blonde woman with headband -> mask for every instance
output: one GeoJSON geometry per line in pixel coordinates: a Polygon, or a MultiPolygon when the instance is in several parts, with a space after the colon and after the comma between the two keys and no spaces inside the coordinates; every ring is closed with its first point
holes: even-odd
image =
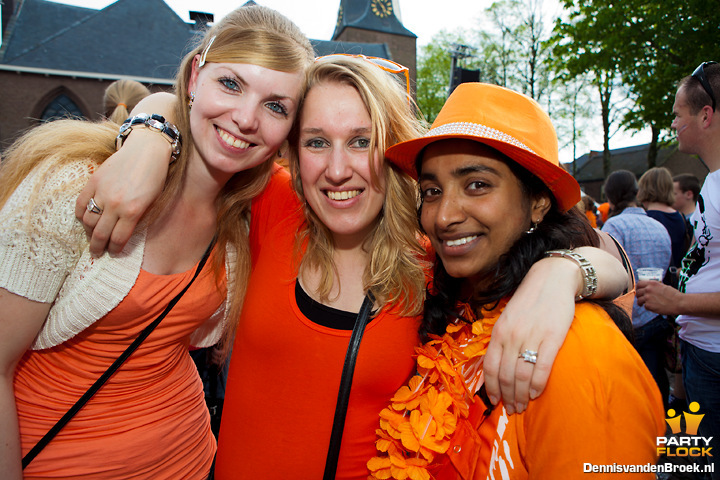
{"type": "MultiPolygon", "coordinates": [[[[336,478],[360,478],[367,475],[366,462],[373,452],[378,413],[393,393],[414,372],[413,349],[421,342],[419,328],[426,282],[426,257],[417,228],[415,183],[408,175],[384,160],[382,152],[392,144],[417,137],[422,129],[413,114],[405,83],[397,82],[401,68],[382,60],[344,55],[320,58],[309,70],[305,96],[289,140],[292,185],[299,198],[298,208],[287,212],[285,218],[264,230],[251,231],[250,239],[253,267],[243,311],[235,338],[219,440],[215,478],[321,478],[332,467],[328,453],[338,409],[338,393],[351,339],[365,304],[371,312],[357,354],[337,461],[336,478]]],[[[554,311],[548,330],[563,338],[563,322],[554,319],[561,314],[572,318],[573,298],[583,287],[578,267],[571,262],[542,262],[528,276],[530,285],[518,298],[506,324],[515,326],[518,317],[537,326],[546,312],[554,311]],[[551,273],[557,283],[537,289],[531,278],[551,273]],[[528,320],[526,310],[534,311],[533,320],[528,320]]],[[[626,273],[602,252],[583,248],[601,273],[600,295],[623,289],[626,273]]],[[[266,226],[263,217],[279,210],[274,201],[293,195],[288,184],[258,198],[253,207],[254,220],[266,226]]],[[[511,380],[517,371],[528,381],[534,365],[519,358],[517,351],[503,362],[512,364],[511,380]]],[[[553,355],[550,339],[539,355],[553,355]]]]}
{"type": "MultiPolygon", "coordinates": [[[[276,12],[263,7],[245,7],[234,11],[215,24],[181,63],[173,104],[176,127],[157,116],[136,117],[127,125],[133,130],[160,130],[154,134],[177,147],[162,197],[133,232],[127,246],[115,256],[92,257],[82,223],[71,220],[77,195],[95,169],[115,150],[116,124],[75,121],[56,121],[31,131],[11,148],[0,171],[0,223],[0,373],[0,469],[5,479],[85,478],[108,479],[206,479],[216,452],[200,380],[188,352],[189,345],[208,346],[217,343],[239,315],[250,268],[248,224],[252,227],[251,200],[273,181],[275,168],[271,160],[290,131],[299,102],[306,68],[312,60],[312,46],[296,26],[276,12]],[[77,412],[73,406],[79,398],[89,398],[77,412]],[[117,370],[110,364],[125,359],[117,370]],[[100,387],[96,380],[111,375],[100,387]]],[[[93,201],[88,212],[102,212],[93,201]]]]}

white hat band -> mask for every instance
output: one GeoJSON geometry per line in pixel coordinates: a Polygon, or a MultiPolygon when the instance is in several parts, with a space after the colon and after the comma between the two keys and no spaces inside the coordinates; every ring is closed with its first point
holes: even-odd
{"type": "Polygon", "coordinates": [[[533,150],[515,138],[501,131],[480,124],[468,122],[456,122],[446,124],[433,128],[423,136],[427,137],[456,134],[457,135],[467,135],[498,140],[515,146],[531,153],[537,155],[533,150]]]}

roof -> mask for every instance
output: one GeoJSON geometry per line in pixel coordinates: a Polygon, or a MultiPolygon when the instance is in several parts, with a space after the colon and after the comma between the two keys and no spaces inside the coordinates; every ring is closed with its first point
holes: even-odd
{"type": "Polygon", "coordinates": [[[417,36],[402,25],[395,13],[392,0],[341,0],[336,27],[332,37],[334,39],[338,38],[345,28],[350,27],[361,29],[388,33],[415,38],[417,36]]]}
{"type": "Polygon", "coordinates": [[[7,47],[4,54],[7,58],[12,58],[18,55],[28,46],[38,44],[52,32],[57,32],[97,12],[95,9],[85,8],[50,2],[34,0],[23,0],[16,8],[20,9],[13,24],[8,23],[8,29],[12,29],[12,38],[4,39],[3,46],[7,47]]]}
{"type": "Polygon", "coordinates": [[[358,54],[383,58],[390,58],[390,53],[386,44],[332,41],[311,40],[312,44],[317,56],[323,56],[337,53],[358,54]]]}
{"type": "MultiPolygon", "coordinates": [[[[639,176],[648,169],[647,156],[649,144],[643,144],[624,148],[611,150],[611,166],[610,171],[614,171],[622,169],[630,171],[639,176]]],[[[603,170],[603,152],[593,151],[578,158],[575,162],[577,169],[574,176],[578,182],[583,182],[604,181],[605,177],[603,170]]],[[[656,163],[657,166],[662,166],[675,149],[672,148],[659,148],[656,163]]]]}
{"type": "MultiPolygon", "coordinates": [[[[7,68],[13,66],[24,71],[40,70],[58,72],[78,72],[134,78],[172,80],[184,55],[189,51],[197,31],[192,24],[185,23],[163,0],[119,0],[100,10],[66,5],[43,0],[25,0],[18,3],[15,13],[9,22],[0,54],[0,64],[7,68]]],[[[391,55],[386,44],[311,40],[318,56],[336,53],[357,53],[387,58],[391,55]]]]}
{"type": "Polygon", "coordinates": [[[86,9],[64,6],[43,0],[26,0],[21,3],[9,29],[8,47],[3,56],[2,64],[85,72],[97,72],[156,78],[172,78],[194,34],[192,26],[186,23],[162,0],[120,0],[100,10],[86,9]]]}

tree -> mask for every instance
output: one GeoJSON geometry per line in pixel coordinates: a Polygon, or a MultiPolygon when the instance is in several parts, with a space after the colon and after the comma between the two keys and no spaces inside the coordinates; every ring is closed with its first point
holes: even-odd
{"type": "Polygon", "coordinates": [[[612,96],[617,84],[618,74],[618,67],[614,49],[607,47],[595,21],[595,11],[592,0],[577,0],[578,5],[572,0],[565,0],[565,6],[569,11],[569,18],[565,20],[558,20],[554,29],[553,50],[558,61],[555,66],[568,78],[587,77],[592,85],[596,88],[600,101],[600,109],[603,128],[603,175],[608,176],[610,172],[610,153],[609,142],[614,115],[612,96]]]}
{"type": "MultiPolygon", "coordinates": [[[[572,78],[557,76],[552,83],[551,93],[548,97],[549,112],[557,132],[560,150],[570,148],[573,161],[578,158],[580,149],[589,147],[582,132],[594,130],[590,125],[592,114],[593,92],[588,86],[589,82],[585,75],[572,78]]],[[[576,174],[576,163],[572,162],[572,176],[576,174]]]]}
{"type": "Polygon", "coordinates": [[[493,3],[486,11],[493,28],[480,37],[481,51],[486,52],[485,57],[493,56],[497,58],[495,62],[499,67],[498,84],[521,91],[540,103],[548,93],[548,89],[552,81],[553,71],[549,66],[548,60],[551,52],[548,42],[552,33],[546,20],[547,15],[543,8],[543,0],[500,0],[493,3]]]}
{"type": "Polygon", "coordinates": [[[550,29],[548,28],[542,0],[501,0],[492,4],[486,11],[489,22],[488,29],[479,28],[474,35],[463,32],[450,33],[443,31],[434,36],[430,44],[422,48],[418,60],[417,102],[428,119],[434,118],[446,99],[450,76],[451,57],[449,53],[454,43],[475,47],[475,56],[464,60],[462,67],[480,70],[480,81],[493,83],[520,91],[539,101],[547,95],[553,70],[548,67],[550,29]]]}
{"type": "MultiPolygon", "coordinates": [[[[448,90],[450,83],[451,57],[450,52],[453,44],[468,44],[462,33],[449,33],[443,30],[434,36],[429,44],[421,48],[418,59],[416,95],[418,106],[427,120],[431,123],[439,112],[448,96],[448,90]]],[[[470,63],[464,64],[469,68],[475,64],[470,63]]]]}
{"type": "Polygon", "coordinates": [[[566,38],[559,41],[566,51],[585,58],[579,59],[568,57],[569,71],[578,74],[583,69],[593,69],[614,75],[620,79],[634,101],[634,107],[625,113],[622,123],[628,129],[635,130],[650,127],[654,135],[648,155],[648,166],[654,165],[658,146],[670,124],[674,90],[679,79],[690,73],[701,61],[717,57],[720,40],[720,2],[689,0],[681,2],[667,2],[663,0],[626,0],[619,2],[608,0],[563,0],[570,19],[556,24],[556,36],[566,38]]]}
{"type": "MultiPolygon", "coordinates": [[[[648,156],[648,168],[655,165],[658,144],[671,123],[675,86],[682,77],[691,73],[698,64],[707,59],[717,57],[720,40],[720,17],[719,2],[700,2],[696,0],[669,3],[657,1],[651,2],[632,0],[623,4],[623,13],[621,20],[616,17],[613,34],[622,38],[631,47],[621,53],[622,76],[636,98],[635,107],[625,118],[625,124],[630,128],[635,129],[650,126],[653,138],[648,156]]],[[[609,9],[603,8],[602,13],[609,16],[609,9]]]]}

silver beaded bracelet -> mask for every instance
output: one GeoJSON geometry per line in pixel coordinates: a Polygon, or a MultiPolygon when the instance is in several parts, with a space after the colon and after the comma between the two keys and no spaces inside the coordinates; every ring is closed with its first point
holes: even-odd
{"type": "Polygon", "coordinates": [[[118,136],[116,138],[116,150],[120,149],[123,143],[134,127],[145,127],[153,131],[160,133],[170,144],[172,149],[171,158],[171,163],[175,161],[179,157],[181,149],[181,135],[176,126],[166,120],[162,115],[142,113],[127,119],[120,127],[118,136]]]}
{"type": "Polygon", "coordinates": [[[552,250],[545,252],[545,257],[558,257],[570,259],[579,265],[583,276],[583,289],[576,297],[576,301],[582,300],[591,296],[597,291],[598,283],[597,275],[595,269],[589,261],[582,255],[572,250],[566,249],[560,249],[558,250],[552,250]]]}

